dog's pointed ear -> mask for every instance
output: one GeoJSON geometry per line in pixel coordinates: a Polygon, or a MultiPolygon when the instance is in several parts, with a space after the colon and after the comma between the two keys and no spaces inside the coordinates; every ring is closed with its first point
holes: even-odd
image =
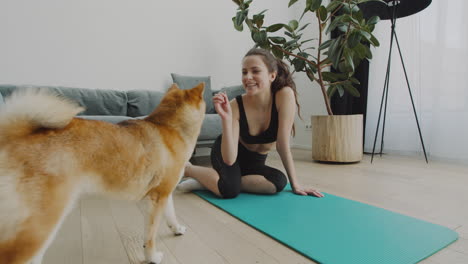
{"type": "Polygon", "coordinates": [[[204,90],[205,84],[206,83],[202,82],[200,83],[196,86],[191,89],[193,90],[200,94],[201,95],[202,95],[204,90]]]}
{"type": "Polygon", "coordinates": [[[168,92],[172,90],[179,90],[180,89],[176,83],[173,83],[169,89],[168,88],[168,92]]]}

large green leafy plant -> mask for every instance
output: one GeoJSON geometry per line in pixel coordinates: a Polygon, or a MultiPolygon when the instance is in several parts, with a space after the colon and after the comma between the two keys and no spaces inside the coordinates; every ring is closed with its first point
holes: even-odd
{"type": "MultiPolygon", "coordinates": [[[[327,5],[323,5],[321,0],[306,0],[304,10],[299,19],[292,20],[287,23],[275,23],[271,25],[264,25],[266,10],[249,17],[249,7],[253,0],[233,0],[238,6],[236,16],[232,18],[236,30],[242,31],[245,24],[250,31],[252,39],[258,47],[270,50],[276,57],[287,60],[294,68],[294,72],[304,72],[310,80],[319,84],[324,98],[328,114],[333,115],[330,105],[330,99],[337,91],[341,97],[346,91],[355,96],[360,96],[359,91],[353,86],[360,82],[353,77],[355,69],[363,59],[372,59],[372,54],[369,46],[379,47],[379,42],[372,33],[379,18],[375,17],[366,20],[358,5],[364,2],[380,0],[331,0],[327,5]],[[304,31],[312,23],[311,19],[317,19],[318,36],[306,39],[304,31]],[[336,38],[328,38],[333,30],[339,30],[336,38]],[[332,71],[331,67],[337,70],[332,71]]],[[[295,4],[299,0],[289,0],[288,8],[295,4]]]]}

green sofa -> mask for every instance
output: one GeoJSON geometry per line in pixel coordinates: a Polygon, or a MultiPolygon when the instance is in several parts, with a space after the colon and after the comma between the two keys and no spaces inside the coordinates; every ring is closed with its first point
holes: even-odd
{"type": "MultiPolygon", "coordinates": [[[[78,115],[78,117],[115,123],[130,119],[140,119],[150,114],[155,107],[159,104],[164,94],[163,92],[144,90],[131,90],[125,91],[94,89],[75,88],[54,86],[9,85],[0,85],[0,105],[15,89],[35,89],[33,88],[47,89],[55,93],[71,99],[77,102],[87,109],[78,115]]],[[[205,117],[197,143],[197,147],[209,147],[222,131],[220,117],[215,112],[212,106],[206,113],[205,117]]],[[[221,90],[226,92],[231,99],[238,95],[243,93],[242,85],[222,88],[221,90]]],[[[218,91],[213,92],[209,89],[204,88],[209,94],[205,96],[205,100],[210,99],[211,104],[211,96],[218,91]]]]}

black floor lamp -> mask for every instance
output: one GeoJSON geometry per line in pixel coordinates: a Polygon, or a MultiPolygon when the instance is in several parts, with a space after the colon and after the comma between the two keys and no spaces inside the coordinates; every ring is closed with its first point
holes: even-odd
{"type": "Polygon", "coordinates": [[[405,17],[419,12],[428,7],[433,0],[383,0],[383,2],[366,2],[359,5],[360,8],[366,18],[370,18],[372,16],[379,16],[381,20],[391,20],[391,30],[390,45],[387,66],[385,79],[378,119],[372,153],[371,164],[373,160],[382,114],[382,109],[385,104],[384,109],[382,131],[380,151],[380,155],[382,155],[383,147],[386,114],[387,110],[387,104],[390,73],[391,57],[394,39],[397,45],[397,46],[404,72],[409,93],[413,109],[424,154],[426,162],[427,164],[428,161],[423,139],[413,99],[408,77],[399,43],[395,28],[397,18],[405,17]]]}

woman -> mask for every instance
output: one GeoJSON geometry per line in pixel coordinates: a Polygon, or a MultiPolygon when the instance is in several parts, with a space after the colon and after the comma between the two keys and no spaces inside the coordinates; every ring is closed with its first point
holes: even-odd
{"type": "Polygon", "coordinates": [[[273,194],[283,190],[287,182],[286,176],[280,171],[265,165],[267,154],[276,142],[276,147],[287,173],[293,192],[299,195],[313,195],[319,197],[324,197],[321,193],[311,188],[304,188],[298,182],[289,143],[291,133],[294,129],[295,106],[299,107],[294,82],[286,64],[264,49],[252,49],[243,57],[242,70],[242,82],[246,93],[230,101],[225,93],[219,93],[213,97],[214,106],[222,121],[222,133],[215,142],[211,151],[211,160],[213,168],[201,167],[188,164],[185,169],[185,176],[191,178],[178,185],[178,190],[189,191],[206,188],[218,196],[224,198],[234,198],[241,192],[268,194],[273,194]]]}

